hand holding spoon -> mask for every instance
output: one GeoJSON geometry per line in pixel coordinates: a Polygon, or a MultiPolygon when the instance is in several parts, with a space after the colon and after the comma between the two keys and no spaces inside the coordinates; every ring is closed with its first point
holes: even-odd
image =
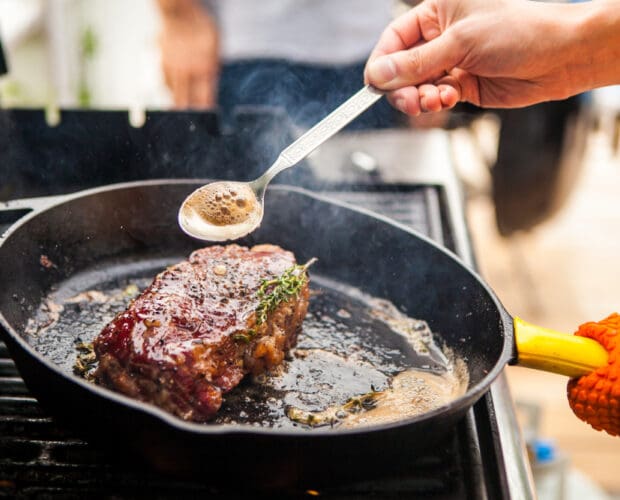
{"type": "Polygon", "coordinates": [[[259,226],[263,216],[265,191],[268,184],[278,173],[297,164],[321,144],[339,131],[350,122],[382,97],[384,93],[369,86],[365,86],[326,117],[311,128],[281,152],[277,159],[263,175],[253,181],[247,182],[218,181],[204,185],[189,195],[180,207],[178,218],[180,228],[189,235],[200,239],[212,241],[222,241],[239,238],[251,232],[259,226]]]}

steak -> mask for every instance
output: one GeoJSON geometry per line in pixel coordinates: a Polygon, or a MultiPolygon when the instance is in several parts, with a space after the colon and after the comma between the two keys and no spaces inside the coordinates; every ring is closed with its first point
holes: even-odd
{"type": "Polygon", "coordinates": [[[222,404],[222,396],[236,386],[247,373],[259,374],[280,364],[286,353],[295,343],[308,307],[309,289],[305,266],[296,266],[294,254],[272,245],[259,245],[250,249],[232,244],[225,246],[213,246],[194,251],[187,260],[171,266],[155,277],[151,285],[103,329],[93,343],[99,364],[94,376],[97,382],[124,394],[156,405],[186,420],[204,422],[213,417],[222,404]],[[283,276],[293,276],[298,286],[295,294],[278,294],[278,284],[283,276]]]}

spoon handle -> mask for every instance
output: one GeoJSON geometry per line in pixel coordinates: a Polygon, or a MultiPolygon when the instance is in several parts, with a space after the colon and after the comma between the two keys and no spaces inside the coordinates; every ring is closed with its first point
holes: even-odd
{"type": "Polygon", "coordinates": [[[335,134],[382,97],[384,93],[372,87],[367,85],[342,104],[322,120],[316,124],[281,152],[275,163],[266,173],[270,179],[281,171],[298,163],[320,145],[335,134]]]}

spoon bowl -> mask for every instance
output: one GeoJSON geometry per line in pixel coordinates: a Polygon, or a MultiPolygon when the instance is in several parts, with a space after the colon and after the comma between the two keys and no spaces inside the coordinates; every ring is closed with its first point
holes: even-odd
{"type": "Polygon", "coordinates": [[[181,228],[189,235],[199,239],[214,241],[222,241],[239,238],[251,232],[260,224],[263,214],[263,196],[264,190],[259,194],[254,188],[253,183],[225,181],[217,181],[205,185],[191,193],[183,203],[178,215],[178,221],[181,228]]]}
{"type": "Polygon", "coordinates": [[[209,241],[222,241],[238,239],[250,233],[260,225],[264,211],[264,196],[267,185],[280,172],[297,164],[320,145],[339,131],[383,96],[382,92],[370,86],[365,86],[326,117],[311,128],[281,152],[277,159],[265,173],[253,181],[248,182],[216,181],[205,185],[196,190],[185,199],[179,211],[178,220],[181,229],[189,235],[196,238],[209,241]]]}

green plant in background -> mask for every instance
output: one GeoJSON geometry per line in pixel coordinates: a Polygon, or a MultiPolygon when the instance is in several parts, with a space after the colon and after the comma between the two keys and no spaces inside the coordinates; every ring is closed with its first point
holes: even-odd
{"type": "Polygon", "coordinates": [[[92,100],[92,92],[90,88],[88,76],[88,68],[90,63],[96,55],[98,48],[98,39],[91,26],[87,26],[83,31],[80,37],[80,72],[78,88],[78,102],[79,106],[87,108],[91,106],[92,100]]]}
{"type": "Polygon", "coordinates": [[[0,85],[0,101],[4,107],[9,107],[18,105],[21,103],[28,102],[28,99],[22,85],[17,81],[7,77],[0,85]]]}

